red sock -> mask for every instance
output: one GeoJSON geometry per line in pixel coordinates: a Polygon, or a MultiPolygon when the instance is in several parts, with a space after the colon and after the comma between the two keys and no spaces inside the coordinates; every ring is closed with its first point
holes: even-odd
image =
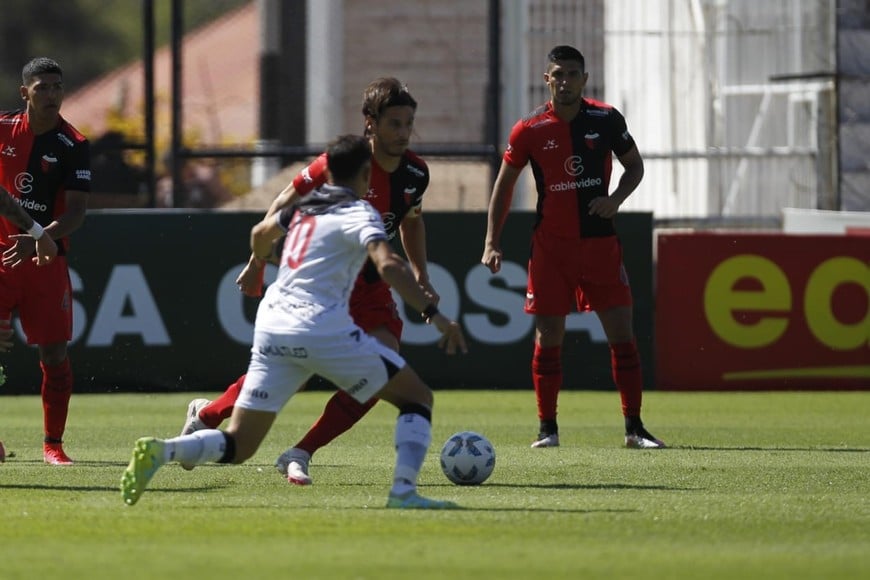
{"type": "Polygon", "coordinates": [[[610,345],[611,354],[612,376],[621,398],[623,416],[639,416],[641,411],[642,395],[642,380],[641,363],[635,341],[614,344],[610,345]]]}
{"type": "Polygon", "coordinates": [[[43,375],[43,379],[41,387],[41,393],[44,416],[44,429],[47,442],[61,442],[65,429],[73,384],[73,376],[68,356],[59,364],[55,366],[48,366],[40,362],[43,375]]]}
{"type": "Polygon", "coordinates": [[[315,422],[304,436],[294,447],[302,449],[312,455],[320,448],[326,445],[353,426],[377,403],[378,399],[374,398],[364,403],[360,403],[343,391],[339,390],[328,401],[321,416],[315,422]]]}
{"type": "Polygon", "coordinates": [[[233,408],[243,386],[246,375],[242,375],[233,384],[229,385],[222,395],[201,409],[199,413],[199,417],[201,421],[211,428],[216,428],[221,422],[229,417],[232,413],[233,408]]]}
{"type": "Polygon", "coordinates": [[[540,420],[556,420],[557,406],[558,396],[563,380],[561,361],[561,347],[542,347],[536,343],[532,360],[532,375],[538,410],[538,416],[540,420]]]}

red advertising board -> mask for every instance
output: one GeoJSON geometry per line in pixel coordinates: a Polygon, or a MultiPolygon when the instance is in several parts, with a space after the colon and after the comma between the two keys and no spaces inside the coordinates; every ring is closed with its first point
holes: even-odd
{"type": "Polygon", "coordinates": [[[870,242],[866,237],[852,236],[720,233],[696,233],[688,234],[663,234],[658,237],[656,276],[656,381],[659,389],[670,390],[870,389],[870,242]]]}

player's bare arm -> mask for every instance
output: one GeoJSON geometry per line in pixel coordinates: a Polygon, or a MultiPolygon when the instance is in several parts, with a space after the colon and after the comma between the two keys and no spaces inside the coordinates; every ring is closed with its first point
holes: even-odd
{"type": "Polygon", "coordinates": [[[23,209],[18,201],[4,188],[0,187],[0,215],[9,220],[18,227],[25,230],[29,230],[33,225],[34,221],[30,215],[23,209]]]}
{"type": "Polygon", "coordinates": [[[427,264],[426,237],[425,224],[421,212],[416,212],[412,209],[403,219],[399,226],[399,231],[405,253],[410,267],[418,284],[428,296],[431,303],[438,304],[441,298],[431,284],[428,273],[427,264]]]}
{"type": "Polygon", "coordinates": [[[640,184],[644,174],[644,167],[643,160],[636,147],[632,147],[628,152],[618,158],[625,170],[616,188],[609,196],[596,198],[589,203],[589,215],[598,215],[604,218],[614,218],[622,204],[640,184]]]}
{"type": "Polygon", "coordinates": [[[514,167],[502,160],[501,166],[494,185],[488,209],[487,228],[484,250],[481,262],[493,273],[500,271],[502,260],[502,252],[500,246],[500,240],[504,225],[511,205],[515,185],[522,169],[514,167]]]}
{"type": "MultiPolygon", "coordinates": [[[[65,194],[66,208],[64,212],[58,216],[49,224],[45,228],[45,232],[54,240],[59,240],[68,236],[78,230],[84,222],[87,210],[88,197],[89,193],[85,191],[75,190],[67,190],[65,194]]],[[[39,264],[45,263],[43,256],[44,250],[42,240],[37,240],[32,250],[36,254],[35,261],[39,264]]],[[[53,256],[57,254],[55,248],[53,256]]]]}
{"type": "Polygon", "coordinates": [[[460,327],[455,321],[451,321],[440,313],[417,283],[405,261],[394,252],[386,240],[378,240],[369,243],[367,247],[369,257],[375,265],[382,279],[387,283],[413,308],[421,312],[427,322],[434,325],[443,334],[438,346],[445,348],[447,354],[455,354],[457,349],[463,353],[467,352],[466,342],[460,327]]]}
{"type": "Polygon", "coordinates": [[[274,242],[286,233],[284,229],[279,225],[277,217],[273,215],[267,215],[264,219],[252,228],[250,238],[250,246],[252,254],[254,257],[265,262],[272,254],[274,242]]]}
{"type": "MultiPolygon", "coordinates": [[[[268,259],[259,259],[252,252],[247,263],[237,278],[236,283],[240,290],[246,295],[252,297],[258,297],[262,295],[264,267],[268,259]]],[[[275,215],[282,209],[296,202],[301,196],[291,182],[277,195],[266,212],[265,217],[269,217],[275,215]]]]}
{"type": "Polygon", "coordinates": [[[57,254],[57,246],[48,231],[35,221],[7,191],[0,186],[0,214],[7,218],[20,228],[27,230],[28,234],[17,234],[9,237],[16,242],[3,253],[2,260],[3,265],[10,268],[16,267],[29,257],[33,255],[33,261],[38,265],[44,265],[51,261],[57,254]]]}
{"type": "Polygon", "coordinates": [[[84,222],[87,210],[88,198],[88,192],[73,190],[68,190],[65,195],[66,199],[66,208],[63,214],[56,217],[55,220],[45,227],[46,232],[50,234],[53,239],[57,240],[68,236],[78,230],[84,222]]]}
{"type": "Polygon", "coordinates": [[[239,288],[246,296],[253,297],[258,297],[262,296],[266,263],[272,263],[277,265],[280,259],[280,249],[278,246],[281,240],[276,240],[272,245],[272,249],[271,253],[267,258],[263,259],[258,258],[251,254],[247,263],[236,279],[236,283],[239,288]]]}
{"type": "Polygon", "coordinates": [[[301,194],[296,189],[291,182],[277,195],[266,212],[266,217],[268,217],[276,214],[286,207],[290,206],[301,198],[301,194]]]}

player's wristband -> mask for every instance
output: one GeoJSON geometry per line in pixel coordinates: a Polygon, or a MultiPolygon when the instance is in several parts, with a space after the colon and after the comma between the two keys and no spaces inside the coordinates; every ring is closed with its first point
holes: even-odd
{"type": "Polygon", "coordinates": [[[436,315],[439,314],[439,310],[435,304],[429,304],[421,313],[422,318],[428,323],[430,323],[432,318],[436,315]]]}
{"type": "Polygon", "coordinates": [[[38,222],[34,221],[33,225],[26,231],[32,236],[34,240],[39,240],[44,234],[44,229],[38,222]]]}

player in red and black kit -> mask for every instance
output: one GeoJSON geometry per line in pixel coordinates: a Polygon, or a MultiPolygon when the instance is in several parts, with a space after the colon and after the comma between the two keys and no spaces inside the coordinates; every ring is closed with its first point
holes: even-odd
{"type": "Polygon", "coordinates": [[[666,446],[645,429],[641,420],[642,380],[641,367],[632,324],[632,297],[613,220],[619,207],[638,186],[644,173],[643,161],[620,113],[610,105],[581,97],[588,77],[582,53],[570,46],[556,46],[548,55],[548,64],[544,79],[551,93],[551,100],[514,125],[492,193],[482,263],[494,273],[500,270],[502,259],[500,240],[517,179],[525,165],[530,162],[537,189],[537,220],[531,243],[525,311],[535,316],[535,344],[531,367],[540,423],[539,434],[531,447],[558,447],[557,402],[562,382],[561,351],[565,333],[565,319],[574,300],[579,311],[596,311],[610,345],[613,378],[620,393],[625,424],[625,446],[632,448],[661,448],[666,446]],[[613,192],[608,194],[614,153],[625,170],[613,192]]]}
{"type": "MultiPolygon", "coordinates": [[[[422,197],[429,184],[429,171],[425,161],[408,149],[417,103],[405,87],[396,78],[379,78],[368,85],[363,94],[363,113],[365,120],[365,135],[369,137],[372,148],[372,172],[368,194],[363,198],[381,213],[388,237],[392,240],[398,233],[416,281],[436,305],[440,299],[428,280],[425,229],[422,213],[422,197]]],[[[278,458],[275,466],[292,484],[305,485],[312,482],[307,469],[312,454],[358,422],[377,403],[376,398],[363,405],[339,389],[328,402],[322,414],[302,439],[278,458]]],[[[350,312],[356,324],[394,350],[398,351],[403,326],[389,287],[379,276],[371,263],[367,263],[357,278],[350,299],[350,312]]],[[[182,435],[206,428],[215,428],[230,415],[245,379],[243,375],[213,402],[200,398],[191,402],[182,435]]],[[[326,156],[321,155],[299,173],[293,181],[273,202],[266,215],[272,215],[327,181],[326,156]]],[[[237,281],[241,290],[250,296],[261,296],[264,263],[252,256],[237,281]]]]}
{"type": "Polygon", "coordinates": [[[21,236],[25,229],[5,214],[0,219],[0,244],[3,254],[0,269],[0,319],[8,319],[16,309],[28,343],[37,345],[43,377],[41,387],[44,421],[44,461],[53,465],[68,465],[72,463],[61,445],[74,381],[66,346],[72,335],[72,293],[66,257],[69,246],[67,236],[80,227],[84,220],[91,180],[89,146],[86,138],[59,115],[64,93],[62,68],[49,58],[36,58],[23,67],[20,95],[26,104],[25,110],[0,113],[0,183],[32,218],[36,227],[26,230],[31,235],[21,236]],[[40,244],[34,240],[46,234],[57,243],[57,257],[41,266],[31,259],[40,244]]]}

